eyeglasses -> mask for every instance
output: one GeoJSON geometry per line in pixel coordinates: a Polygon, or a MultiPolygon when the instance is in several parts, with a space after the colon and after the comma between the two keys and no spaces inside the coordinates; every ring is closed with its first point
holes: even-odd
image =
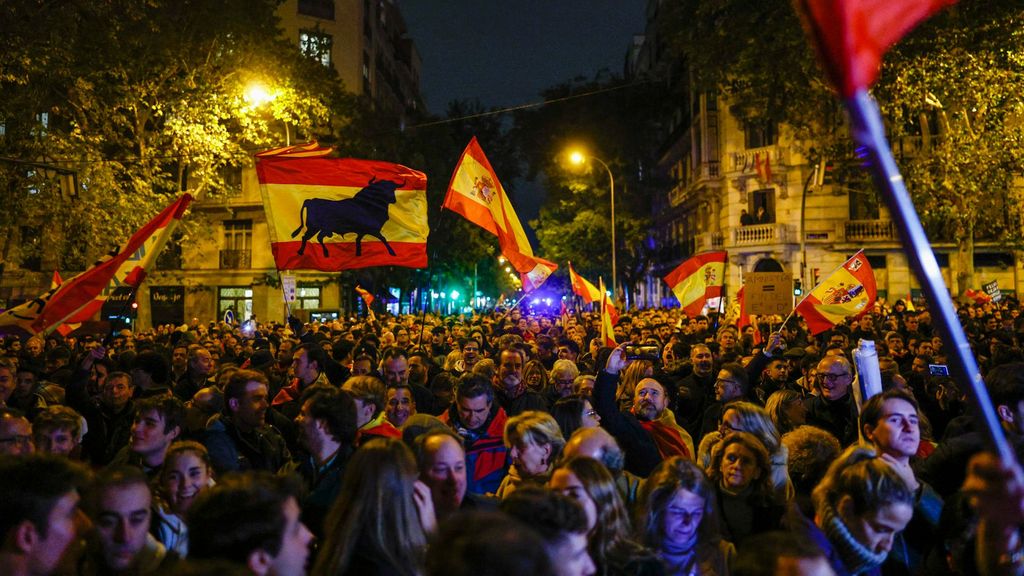
{"type": "Polygon", "coordinates": [[[0,438],[0,444],[13,443],[20,444],[24,445],[32,443],[33,439],[31,435],[14,435],[16,436],[4,437],[0,438]]]}
{"type": "Polygon", "coordinates": [[[589,410],[585,412],[585,416],[593,418],[597,417],[598,414],[597,414],[596,410],[589,410]]]}
{"type": "Polygon", "coordinates": [[[820,379],[830,383],[833,383],[843,377],[849,376],[849,373],[827,373],[820,373],[817,375],[820,379]]]}

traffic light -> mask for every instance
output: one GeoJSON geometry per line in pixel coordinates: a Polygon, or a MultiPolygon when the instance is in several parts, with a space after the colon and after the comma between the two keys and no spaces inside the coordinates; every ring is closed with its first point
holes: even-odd
{"type": "Polygon", "coordinates": [[[803,292],[802,287],[802,279],[794,279],[793,286],[793,294],[798,297],[802,296],[803,292]]]}

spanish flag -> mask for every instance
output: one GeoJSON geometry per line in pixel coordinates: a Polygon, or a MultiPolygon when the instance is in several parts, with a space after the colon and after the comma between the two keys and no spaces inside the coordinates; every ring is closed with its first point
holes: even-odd
{"type": "Polygon", "coordinates": [[[474,136],[465,149],[453,174],[443,206],[461,215],[468,220],[498,237],[501,252],[521,276],[524,291],[528,292],[540,286],[558,266],[553,263],[535,256],[522,225],[511,204],[507,193],[503,188],[477,140],[474,136]]]}
{"type": "Polygon", "coordinates": [[[584,302],[588,304],[600,301],[602,294],[598,288],[578,274],[574,269],[570,261],[568,264],[571,284],[574,293],[580,296],[584,302]]]}
{"type": "MultiPolygon", "coordinates": [[[[103,257],[91,267],[79,274],[54,286],[50,290],[36,298],[0,314],[0,326],[17,326],[32,334],[47,333],[58,328],[61,324],[82,322],[91,318],[100,308],[111,292],[119,286],[126,285],[137,288],[145,278],[148,270],[171,236],[192,200],[191,194],[183,194],[130,237],[126,243],[103,257]]],[[[54,282],[60,276],[55,274],[54,282]]]]}
{"type": "Polygon", "coordinates": [[[362,288],[358,285],[356,285],[355,290],[362,299],[368,308],[371,306],[375,298],[370,292],[362,288]]]}
{"type": "Polygon", "coordinates": [[[603,282],[603,278],[599,278],[600,291],[601,297],[600,301],[601,319],[601,335],[603,346],[612,347],[618,346],[614,337],[614,326],[618,323],[619,315],[613,304],[608,300],[606,288],[603,282]]]}
{"type": "Polygon", "coordinates": [[[725,275],[725,264],[727,253],[723,251],[714,251],[696,255],[687,260],[667,275],[664,279],[676,296],[687,315],[691,317],[699,315],[708,299],[721,296],[725,275]]]}
{"type": "Polygon", "coordinates": [[[875,277],[866,256],[860,250],[811,291],[796,307],[796,311],[806,319],[810,332],[815,335],[828,330],[848,317],[861,315],[871,309],[877,297],[875,277]]]}
{"type": "Polygon", "coordinates": [[[327,158],[332,150],[313,143],[266,151],[256,155],[256,166],[270,231],[272,251],[278,270],[309,269],[332,271],[377,266],[425,267],[427,263],[426,243],[429,230],[426,205],[426,174],[395,163],[367,160],[327,158]]]}

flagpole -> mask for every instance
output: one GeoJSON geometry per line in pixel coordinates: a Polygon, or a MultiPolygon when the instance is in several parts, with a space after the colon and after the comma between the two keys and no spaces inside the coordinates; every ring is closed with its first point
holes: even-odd
{"type": "Polygon", "coordinates": [[[948,347],[950,364],[955,380],[965,386],[984,424],[983,432],[990,446],[1004,462],[1015,462],[1015,456],[1007,441],[981,377],[980,371],[953,306],[951,298],[930,244],[891,152],[890,146],[885,136],[884,127],[877,105],[866,90],[861,88],[844,101],[849,112],[853,139],[866,151],[875,183],[884,196],[903,242],[910,245],[909,262],[919,280],[929,302],[934,305],[933,318],[940,335],[948,347]]]}
{"type": "Polygon", "coordinates": [[[516,300],[514,304],[500,317],[499,318],[496,323],[499,327],[506,317],[528,296],[529,292],[524,292],[523,296],[516,300]]]}

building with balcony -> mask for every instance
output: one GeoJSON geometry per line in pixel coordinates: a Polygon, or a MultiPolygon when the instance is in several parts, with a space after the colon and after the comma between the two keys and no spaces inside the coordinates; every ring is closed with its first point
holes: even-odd
{"type": "MultiPolygon", "coordinates": [[[[672,115],[664,121],[663,139],[656,152],[657,170],[671,183],[652,202],[652,236],[658,249],[647,280],[636,288],[635,300],[642,306],[671,305],[676,300],[661,278],[689,257],[708,250],[728,251],[726,292],[731,302],[745,275],[753,271],[787,271],[808,289],[862,248],[874,269],[880,296],[892,301],[920,294],[897,231],[884,206],[879,207],[870,186],[834,181],[817,171],[825,166],[807,157],[815,143],[798,140],[787,126],[746,124],[732,114],[730,102],[719,93],[694,91],[685,65],[670,58],[658,32],[661,1],[648,1],[648,25],[642,43],[631,51],[626,72],[635,78],[656,78],[671,85],[678,98],[672,115]],[[743,212],[753,216],[754,223],[743,224],[743,212]]],[[[997,282],[1005,294],[1024,288],[1024,257],[993,239],[976,241],[974,261],[976,283],[997,282]]],[[[934,235],[932,245],[948,286],[952,286],[957,273],[954,242],[934,235]]],[[[927,137],[893,142],[897,154],[926,153],[927,137]]]]}
{"type": "MultiPolygon", "coordinates": [[[[271,256],[269,227],[253,165],[224,168],[225,189],[213,199],[196,200],[191,207],[192,214],[207,223],[209,232],[203,240],[171,240],[135,295],[130,289],[117,289],[111,294],[98,319],[110,322],[115,329],[132,323],[141,330],[154,325],[220,319],[230,309],[237,319],[284,320],[286,312],[280,278],[271,256]]],[[[414,41],[410,39],[397,0],[283,0],[277,10],[281,34],[312,60],[336,70],[348,90],[365,99],[384,117],[394,118],[396,129],[424,108],[419,88],[421,63],[414,41]]],[[[49,289],[54,269],[69,277],[88,263],[65,261],[58,251],[42,249],[42,227],[30,222],[12,229],[0,265],[0,305],[14,306],[49,289]]],[[[295,271],[297,300],[291,304],[291,312],[306,320],[319,309],[334,312],[351,310],[355,300],[352,285],[341,285],[342,274],[311,271],[295,271]]],[[[45,113],[36,119],[44,129],[49,118],[45,113]]],[[[0,136],[6,127],[0,121],[0,136]]]]}

